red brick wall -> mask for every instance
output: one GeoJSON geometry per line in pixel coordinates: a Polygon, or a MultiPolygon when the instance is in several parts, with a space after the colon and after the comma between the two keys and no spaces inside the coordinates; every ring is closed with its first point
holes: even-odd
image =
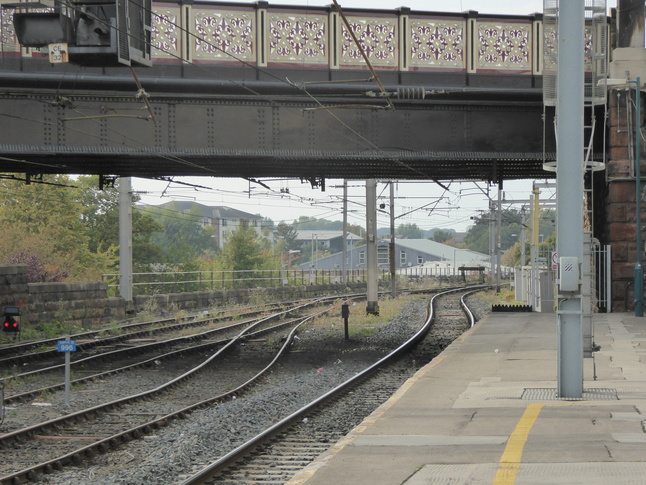
{"type": "MultiPolygon", "coordinates": [[[[633,287],[636,256],[636,214],[635,181],[631,169],[629,145],[634,127],[633,123],[628,124],[629,115],[634,121],[634,110],[627,113],[626,100],[626,93],[622,91],[610,91],[608,100],[610,113],[608,131],[608,150],[609,154],[607,168],[608,192],[607,191],[605,242],[612,246],[612,307],[614,312],[631,311],[634,307],[634,296],[633,287]]],[[[642,225],[646,218],[645,209],[642,205],[641,210],[642,225]]],[[[642,163],[642,173],[646,175],[646,164],[642,163]]],[[[642,162],[646,162],[644,154],[642,152],[642,162]]],[[[642,190],[645,182],[642,177],[642,190]]],[[[642,127],[644,117],[642,108],[642,127]]],[[[643,152],[643,141],[641,149],[643,152]]]]}

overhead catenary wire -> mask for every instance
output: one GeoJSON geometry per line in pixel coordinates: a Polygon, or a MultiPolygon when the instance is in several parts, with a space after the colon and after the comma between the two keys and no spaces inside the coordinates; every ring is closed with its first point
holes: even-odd
{"type": "MultiPolygon", "coordinates": [[[[247,62],[241,59],[238,59],[229,52],[222,51],[217,45],[213,44],[184,28],[173,23],[176,26],[193,38],[197,39],[210,45],[223,52],[228,56],[230,56],[242,64],[252,68],[261,72],[265,75],[270,76],[277,80],[294,86],[307,94],[310,98],[317,99],[304,89],[294,85],[287,80],[284,80],[274,75],[269,71],[247,62]]],[[[335,116],[338,121],[347,129],[352,132],[355,136],[359,136],[361,140],[373,148],[381,150],[378,146],[359,133],[351,127],[350,127],[341,119],[335,116]]],[[[177,157],[165,155],[164,158],[182,163],[191,164],[195,167],[204,168],[203,166],[181,159],[181,157],[177,157]]],[[[245,89],[255,96],[259,96],[270,101],[271,103],[278,104],[278,102],[270,97],[266,97],[254,91],[247,86],[240,85],[245,89]]],[[[428,174],[408,166],[400,160],[393,158],[393,162],[398,163],[416,172],[429,178],[429,180],[433,180],[428,174]]],[[[158,48],[158,46],[154,46],[154,48],[180,59],[180,57],[158,48]]],[[[115,130],[114,132],[122,136],[126,137],[126,135],[115,130]]],[[[64,2],[73,8],[75,6],[69,2],[64,2]]],[[[228,82],[236,84],[235,81],[228,80],[228,82]]],[[[204,66],[198,65],[196,65],[205,70],[204,66]]],[[[381,85],[382,92],[384,94],[383,85],[381,85]]],[[[153,12],[150,12],[154,15],[158,15],[153,12]]],[[[347,27],[351,33],[351,28],[347,27]]],[[[147,145],[139,145],[143,147],[147,145]]],[[[388,100],[390,104],[392,102],[388,100]]]]}

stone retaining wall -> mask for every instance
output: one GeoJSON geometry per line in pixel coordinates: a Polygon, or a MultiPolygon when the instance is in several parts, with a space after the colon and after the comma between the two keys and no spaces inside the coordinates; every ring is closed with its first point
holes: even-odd
{"type": "Polygon", "coordinates": [[[99,282],[37,283],[28,283],[28,266],[24,264],[16,265],[0,265],[0,312],[7,306],[21,306],[21,321],[25,323],[52,322],[70,323],[81,327],[88,328],[107,324],[114,320],[124,320],[126,312],[125,301],[121,298],[107,298],[107,283],[99,282]]]}
{"type": "Polygon", "coordinates": [[[229,304],[247,304],[256,302],[261,303],[272,301],[286,301],[312,297],[346,293],[348,288],[352,291],[360,292],[365,290],[365,283],[350,283],[346,285],[338,284],[309,285],[274,288],[260,288],[194,292],[163,294],[148,296],[138,296],[134,297],[135,312],[149,311],[154,312],[171,312],[175,310],[193,311],[208,308],[219,307],[229,304]]]}
{"type": "MultiPolygon", "coordinates": [[[[116,320],[123,320],[126,316],[126,302],[121,298],[108,298],[106,282],[37,283],[28,283],[27,265],[0,265],[0,306],[21,306],[22,323],[54,322],[69,323],[85,328],[90,328],[107,324],[116,320]]],[[[365,283],[350,283],[346,285],[333,284],[271,288],[260,288],[163,294],[151,296],[138,296],[134,298],[134,308],[136,312],[148,311],[157,314],[164,312],[168,313],[177,310],[194,311],[233,304],[265,303],[271,301],[285,301],[344,293],[365,291],[365,283]]]]}
{"type": "Polygon", "coordinates": [[[101,282],[72,282],[70,283],[29,283],[29,295],[28,312],[24,312],[23,321],[28,321],[34,323],[40,321],[59,321],[63,323],[71,323],[85,328],[89,328],[110,323],[111,321],[124,320],[126,313],[125,301],[121,298],[107,298],[108,284],[101,282]]]}
{"type": "Polygon", "coordinates": [[[0,311],[4,310],[4,306],[21,306],[27,303],[28,295],[28,266],[25,264],[19,264],[15,265],[0,265],[0,311]]]}

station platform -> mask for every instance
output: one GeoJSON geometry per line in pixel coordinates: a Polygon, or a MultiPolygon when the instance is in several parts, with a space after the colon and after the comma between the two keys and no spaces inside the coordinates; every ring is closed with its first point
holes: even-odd
{"type": "Polygon", "coordinates": [[[556,395],[557,384],[556,315],[533,313],[492,313],[478,323],[405,383],[400,390],[332,448],[293,478],[288,485],[352,485],[541,484],[646,484],[646,319],[626,314],[596,314],[593,319],[594,341],[601,349],[584,360],[584,399],[559,399],[556,395]]]}

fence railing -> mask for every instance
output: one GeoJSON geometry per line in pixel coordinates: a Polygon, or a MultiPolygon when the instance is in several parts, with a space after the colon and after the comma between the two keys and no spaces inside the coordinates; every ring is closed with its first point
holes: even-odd
{"type": "MultiPolygon", "coordinates": [[[[343,279],[342,271],[336,270],[328,270],[306,271],[288,269],[290,270],[257,270],[221,271],[160,272],[133,273],[133,295],[148,295],[162,293],[175,293],[201,291],[210,291],[265,287],[295,286],[302,285],[342,283],[343,279]]],[[[110,288],[120,288],[120,274],[103,274],[102,278],[110,288]]],[[[347,282],[365,281],[365,270],[353,270],[347,272],[347,282]]]]}
{"type": "MultiPolygon", "coordinates": [[[[272,287],[327,284],[339,284],[343,282],[343,271],[339,269],[298,270],[292,269],[283,270],[206,271],[133,273],[133,295],[138,296],[165,293],[173,293],[240,289],[260,287],[265,288],[272,287]]],[[[413,279],[450,276],[446,269],[412,267],[398,270],[398,278],[413,279]]],[[[346,281],[350,283],[366,281],[367,269],[354,269],[347,271],[346,281]]],[[[108,283],[108,287],[118,290],[120,286],[120,274],[102,274],[102,280],[108,283]]],[[[390,272],[381,268],[378,272],[378,279],[385,281],[390,281],[390,272]]]]}

